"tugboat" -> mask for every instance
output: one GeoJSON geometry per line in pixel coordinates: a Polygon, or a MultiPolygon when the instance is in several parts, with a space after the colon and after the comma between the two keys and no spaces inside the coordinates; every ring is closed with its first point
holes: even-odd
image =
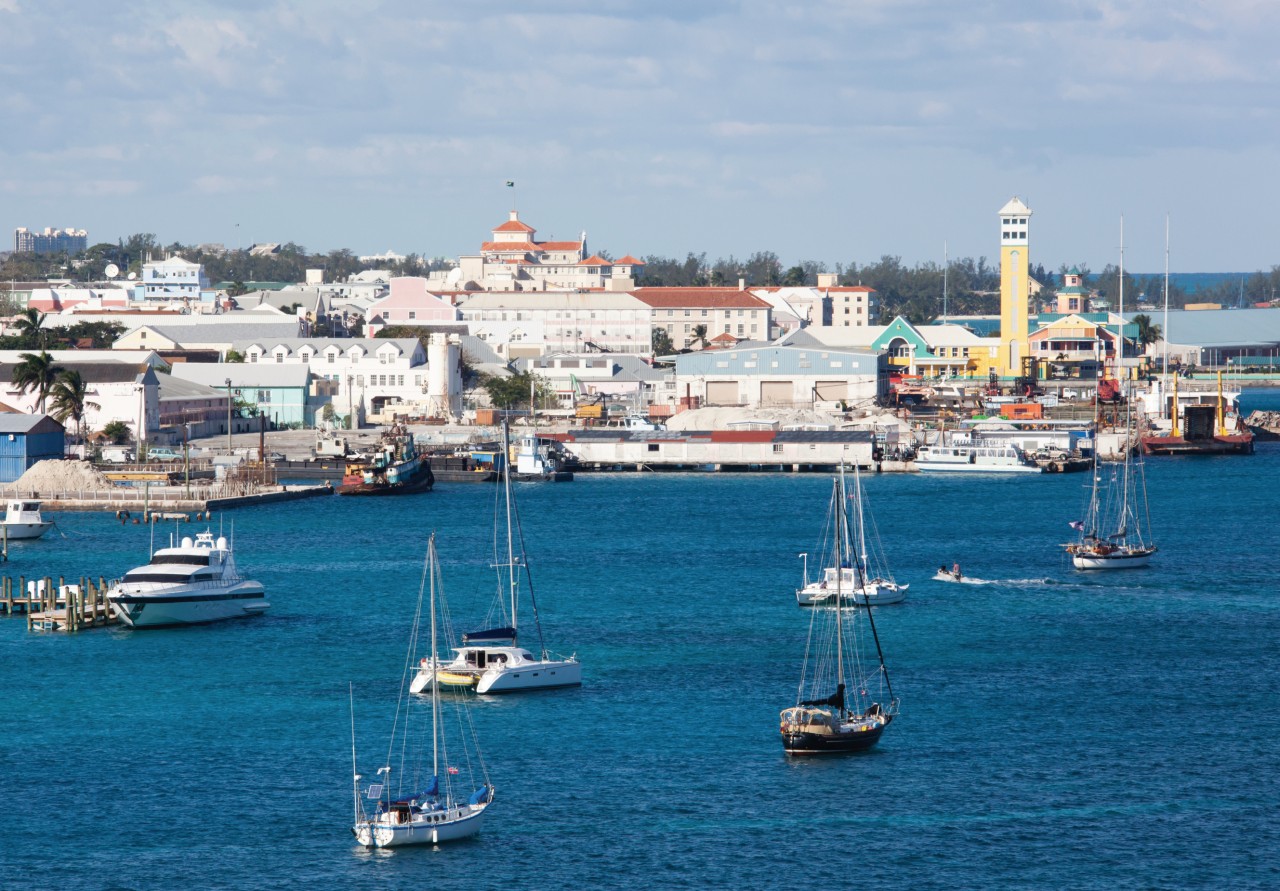
{"type": "Polygon", "coordinates": [[[385,432],[378,446],[369,457],[348,460],[342,484],[337,490],[339,495],[387,495],[410,494],[428,491],[433,487],[434,478],[427,459],[417,451],[412,435],[398,425],[385,432]]]}

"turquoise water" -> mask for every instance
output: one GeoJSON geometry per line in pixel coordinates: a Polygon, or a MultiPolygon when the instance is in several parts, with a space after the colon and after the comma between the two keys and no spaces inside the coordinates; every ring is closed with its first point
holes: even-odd
{"type": "MultiPolygon", "coordinates": [[[[475,625],[489,606],[492,487],[459,484],[405,499],[326,499],[233,512],[239,562],[266,584],[273,610],[260,620],[166,631],[93,630],[75,636],[27,634],[23,620],[0,620],[6,812],[0,886],[92,889],[341,887],[686,888],[857,887],[1265,888],[1279,886],[1280,686],[1274,664],[1280,623],[1271,558],[1278,544],[1272,482],[1280,471],[1280,449],[1263,444],[1252,458],[1152,460],[1148,475],[1160,552],[1152,569],[1101,576],[1073,572],[1059,550],[1084,502],[1085,474],[1016,480],[886,476],[866,479],[871,508],[909,599],[876,615],[903,713],[869,755],[788,762],[776,734],[778,710],[792,702],[807,621],[793,601],[802,552],[816,549],[830,486],[823,475],[581,475],[573,484],[518,486],[549,645],[580,656],[586,671],[582,689],[478,701],[476,719],[498,796],[479,838],[449,847],[368,854],[352,845],[347,684],[354,681],[362,773],[371,774],[384,750],[427,533],[436,529],[454,618],[475,625]],[[959,586],[929,580],[937,565],[959,560],[966,574],[995,583],[959,586]]],[[[60,515],[65,537],[12,549],[11,574],[116,574],[145,559],[146,531],[99,515],[60,515]]]]}

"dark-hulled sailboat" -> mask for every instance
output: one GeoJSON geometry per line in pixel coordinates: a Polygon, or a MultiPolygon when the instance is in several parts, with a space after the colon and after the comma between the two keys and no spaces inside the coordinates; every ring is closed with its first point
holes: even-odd
{"type": "MultiPolygon", "coordinates": [[[[780,732],[785,753],[795,756],[829,754],[863,751],[875,745],[898,711],[898,700],[894,697],[870,605],[863,596],[850,605],[837,589],[832,606],[816,608],[812,614],[807,648],[795,705],[780,712],[780,732]]],[[[840,552],[842,541],[860,540],[863,519],[861,486],[855,466],[854,507],[855,529],[849,530],[850,512],[843,467],[839,477],[833,481],[832,513],[844,528],[836,529],[837,565],[844,565],[849,556],[840,552]]],[[[855,577],[856,590],[861,590],[868,580],[855,577]]]]}

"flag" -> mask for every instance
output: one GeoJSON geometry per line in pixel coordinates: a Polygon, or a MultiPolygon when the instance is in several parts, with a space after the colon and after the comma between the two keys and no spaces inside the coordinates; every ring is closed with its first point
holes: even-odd
{"type": "Polygon", "coordinates": [[[506,184],[507,187],[513,187],[515,186],[515,182],[511,180],[507,180],[505,184],[506,184]]]}
{"type": "Polygon", "coordinates": [[[457,775],[459,772],[459,768],[452,766],[448,766],[447,770],[450,775],[457,775]]]}
{"type": "Polygon", "coordinates": [[[1073,529],[1078,531],[1083,530],[1084,526],[1083,521],[1069,521],[1069,526],[1073,529]]]}

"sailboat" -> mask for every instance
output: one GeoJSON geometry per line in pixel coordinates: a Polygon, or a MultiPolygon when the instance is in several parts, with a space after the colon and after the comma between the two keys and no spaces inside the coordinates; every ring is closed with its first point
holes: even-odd
{"type": "Polygon", "coordinates": [[[830,606],[838,595],[853,604],[883,605],[901,602],[905,599],[909,585],[896,583],[889,570],[879,538],[873,527],[868,536],[864,493],[858,484],[849,497],[838,501],[833,498],[829,507],[820,559],[825,564],[818,578],[810,580],[808,576],[808,553],[799,554],[804,559],[803,584],[795,593],[799,606],[830,606]]]}
{"type": "Polygon", "coordinates": [[[1145,481],[1145,466],[1141,455],[1135,456],[1128,437],[1129,423],[1126,416],[1126,437],[1122,447],[1123,461],[1102,462],[1095,442],[1093,473],[1089,500],[1084,519],[1071,524],[1080,533],[1077,541],[1064,545],[1076,569],[1103,570],[1146,567],[1157,548],[1150,535],[1150,522],[1145,481]]]}
{"type": "MultiPolygon", "coordinates": [[[[785,753],[795,756],[863,751],[875,745],[898,712],[898,701],[893,693],[869,602],[861,595],[859,606],[851,606],[843,595],[844,573],[835,575],[836,594],[830,608],[815,610],[811,618],[809,636],[795,705],[780,711],[780,732],[785,753]]],[[[849,519],[843,508],[846,498],[844,468],[833,484],[832,501],[838,526],[844,527],[849,519]]],[[[838,560],[843,558],[848,529],[838,528],[835,537],[838,560]]],[[[855,591],[862,588],[860,564],[855,564],[855,591]]],[[[855,488],[861,489],[855,467],[855,488]]]]}
{"type": "MultiPolygon", "coordinates": [[[[505,619],[509,616],[511,624],[463,635],[462,645],[454,648],[454,657],[445,663],[423,659],[411,686],[411,692],[422,693],[434,684],[473,690],[480,694],[494,694],[577,686],[581,685],[581,665],[575,656],[555,657],[549,654],[542,631],[531,574],[525,553],[523,535],[511,483],[512,472],[509,461],[503,461],[501,499],[495,509],[495,568],[498,574],[498,588],[495,599],[497,612],[505,619]],[[527,589],[539,646],[537,654],[519,645],[518,616],[522,587],[527,589]]],[[[504,424],[503,439],[504,455],[509,455],[509,432],[504,424]]]]}
{"type": "MultiPolygon", "coordinates": [[[[1157,549],[1150,536],[1150,523],[1145,482],[1145,467],[1141,454],[1135,459],[1131,439],[1133,393],[1125,393],[1116,381],[1118,393],[1124,399],[1125,409],[1123,460],[1118,462],[1102,462],[1097,441],[1103,428],[1102,399],[1098,398],[1099,415],[1096,421],[1094,460],[1089,502],[1084,519],[1071,524],[1079,533],[1078,540],[1064,546],[1076,569],[1102,570],[1146,567],[1157,549]]],[[[1122,219],[1119,301],[1121,322],[1116,352],[1118,368],[1124,355],[1123,276],[1123,223],[1122,219]]],[[[1101,395],[1103,381],[1099,380],[1098,391],[1101,395]]]]}
{"type": "Polygon", "coordinates": [[[422,614],[424,590],[429,589],[430,652],[433,658],[437,647],[437,601],[443,609],[443,589],[434,535],[430,537],[397,710],[386,759],[377,772],[375,780],[362,790],[356,755],[354,709],[352,705],[352,745],[354,820],[352,831],[359,844],[372,849],[421,844],[432,844],[464,838],[478,833],[495,791],[475,742],[476,737],[465,698],[431,684],[429,733],[431,749],[430,764],[416,762],[413,756],[429,730],[418,725],[427,708],[415,697],[404,695],[405,682],[415,657],[422,614]],[[457,717],[457,726],[446,727],[446,717],[457,717]]]}

